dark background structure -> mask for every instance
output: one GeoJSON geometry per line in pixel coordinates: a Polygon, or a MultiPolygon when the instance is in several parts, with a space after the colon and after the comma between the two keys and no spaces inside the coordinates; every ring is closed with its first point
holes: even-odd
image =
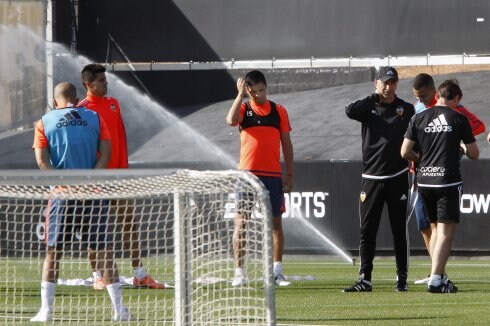
{"type": "MultiPolygon", "coordinates": [[[[490,54],[488,15],[490,11],[490,2],[483,0],[412,0],[408,1],[378,0],[254,0],[243,2],[224,0],[158,0],[81,0],[77,1],[55,1],[54,39],[66,46],[64,51],[85,56],[91,61],[104,63],[125,62],[208,62],[236,60],[256,60],[353,57],[376,57],[472,53],[478,55],[490,54]]],[[[331,68],[263,69],[269,82],[270,98],[288,108],[293,129],[292,136],[296,157],[296,195],[306,200],[311,192],[329,193],[325,200],[325,214],[322,218],[308,217],[311,223],[343,248],[355,252],[357,244],[358,221],[357,200],[360,177],[360,124],[345,118],[344,105],[374,91],[372,80],[375,67],[344,67],[331,68]]],[[[119,72],[111,74],[110,95],[120,99],[128,131],[131,168],[171,167],[201,169],[224,168],[216,162],[216,152],[203,146],[203,140],[210,141],[233,159],[238,159],[239,139],[237,129],[225,125],[225,115],[236,93],[235,79],[246,71],[233,69],[184,70],[119,72]],[[181,138],[184,124],[203,138],[181,138]],[[176,116],[159,125],[157,117],[168,111],[176,116]],[[118,84],[132,85],[135,89],[117,88],[118,84]],[[132,100],[146,100],[135,105],[132,100]],[[151,103],[154,109],[144,106],[151,103]],[[146,92],[151,100],[144,98],[146,92]]],[[[477,138],[484,160],[476,163],[463,160],[463,172],[468,183],[464,190],[469,196],[463,203],[468,208],[454,249],[463,252],[490,252],[485,234],[490,196],[487,180],[490,161],[490,148],[483,135],[477,138]]],[[[32,127],[0,133],[0,167],[9,169],[36,168],[31,148],[33,136],[32,127]]],[[[436,83],[446,78],[458,77],[464,93],[463,103],[490,127],[487,98],[490,71],[436,75],[436,83]]],[[[305,231],[297,226],[295,219],[307,217],[286,217],[285,221],[287,253],[323,253],[328,249],[306,241],[305,231]]],[[[383,252],[389,252],[391,243],[389,227],[384,219],[379,233],[378,246],[383,252]]],[[[411,92],[411,78],[400,79],[397,95],[410,102],[415,100],[411,92]]],[[[410,225],[412,249],[423,252],[423,244],[412,220],[410,225]]],[[[77,84],[81,66],[74,65],[77,72],[55,79],[70,77],[77,84]]],[[[58,69],[66,63],[58,58],[56,64],[58,69]]],[[[19,84],[16,89],[27,89],[19,84]]],[[[228,163],[225,168],[236,168],[228,163]]],[[[77,59],[63,56],[67,60],[77,59]]]]}
{"type": "MultiPolygon", "coordinates": [[[[456,0],[417,0],[403,1],[381,0],[267,0],[236,1],[224,0],[165,0],[161,1],[141,0],[136,3],[132,0],[79,0],[77,16],[70,8],[73,1],[56,1],[56,40],[97,62],[120,62],[128,59],[132,62],[168,61],[191,62],[207,62],[227,60],[254,60],[312,58],[379,57],[435,54],[490,54],[489,38],[490,30],[489,21],[478,22],[477,18],[486,18],[490,12],[490,4],[485,0],[460,1],[456,0]]],[[[126,81],[137,85],[134,80],[135,75],[141,80],[155,99],[171,108],[215,102],[231,98],[234,94],[235,89],[231,72],[222,70],[205,71],[174,71],[119,73],[126,81]]]]}

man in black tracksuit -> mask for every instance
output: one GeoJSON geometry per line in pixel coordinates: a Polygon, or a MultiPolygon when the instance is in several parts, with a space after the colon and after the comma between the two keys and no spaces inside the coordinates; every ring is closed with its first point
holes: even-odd
{"type": "Polygon", "coordinates": [[[352,103],[345,108],[347,116],[362,123],[362,149],[363,169],[360,196],[360,255],[361,263],[359,273],[359,279],[354,285],[343,290],[345,292],[358,292],[373,291],[371,282],[376,246],[376,239],[384,204],[387,204],[395,251],[397,271],[396,291],[407,291],[408,253],[406,219],[408,188],[408,163],[400,156],[400,150],[404,135],[411,118],[415,113],[413,105],[398,98],[395,93],[398,83],[398,73],[393,67],[381,67],[377,73],[374,81],[376,92],[368,97],[352,103]]]}

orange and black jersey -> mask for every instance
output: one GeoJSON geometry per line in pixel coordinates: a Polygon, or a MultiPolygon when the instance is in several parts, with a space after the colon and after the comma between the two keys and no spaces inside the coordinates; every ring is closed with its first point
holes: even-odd
{"type": "Polygon", "coordinates": [[[368,179],[387,179],[398,175],[408,170],[408,165],[406,160],[401,157],[400,152],[405,133],[411,118],[415,113],[414,106],[397,97],[391,104],[379,103],[379,95],[373,94],[365,98],[352,103],[346,106],[345,110],[348,117],[362,123],[362,150],[363,172],[362,177],[368,179]]]}
{"type": "Polygon", "coordinates": [[[280,131],[280,117],[275,103],[269,100],[270,106],[270,112],[266,115],[260,115],[256,114],[250,105],[250,103],[245,103],[246,108],[245,109],[243,119],[239,126],[240,132],[247,128],[252,127],[264,126],[273,127],[280,131]]]}
{"type": "Polygon", "coordinates": [[[110,133],[112,151],[111,158],[108,164],[108,168],[128,168],[128,157],[126,133],[120,107],[118,102],[115,98],[107,97],[99,97],[91,95],[86,95],[88,96],[77,105],[79,106],[83,106],[98,113],[106,123],[110,133]]]}
{"type": "Polygon", "coordinates": [[[241,144],[240,151],[240,163],[239,168],[261,176],[269,176],[282,177],[282,171],[280,163],[281,133],[292,131],[286,109],[282,105],[278,104],[271,105],[270,100],[260,105],[252,101],[248,103],[242,103],[240,109],[240,113],[242,120],[239,125],[240,131],[240,140],[241,144]]]}

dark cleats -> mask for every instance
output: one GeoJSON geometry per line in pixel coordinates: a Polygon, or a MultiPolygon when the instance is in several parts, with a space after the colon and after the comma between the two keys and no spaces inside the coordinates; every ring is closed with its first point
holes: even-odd
{"type": "Polygon", "coordinates": [[[405,276],[401,276],[403,277],[398,276],[397,278],[395,290],[397,292],[404,292],[408,291],[407,277],[405,276]]]}
{"type": "Polygon", "coordinates": [[[458,292],[458,287],[454,285],[455,284],[450,281],[449,280],[446,284],[442,283],[438,286],[429,285],[427,291],[427,292],[432,293],[454,293],[458,292]]]}
{"type": "Polygon", "coordinates": [[[407,292],[408,290],[408,286],[406,280],[398,280],[396,284],[395,292],[407,292]]]}
{"type": "Polygon", "coordinates": [[[372,290],[372,286],[370,282],[364,280],[360,280],[353,285],[353,286],[343,289],[342,293],[343,292],[371,292],[372,290]]]}

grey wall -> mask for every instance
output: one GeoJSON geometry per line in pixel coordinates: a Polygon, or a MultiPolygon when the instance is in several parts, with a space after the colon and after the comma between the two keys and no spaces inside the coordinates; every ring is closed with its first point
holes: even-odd
{"type": "Polygon", "coordinates": [[[457,0],[416,0],[404,1],[382,0],[271,0],[265,1],[257,0],[245,1],[211,0],[197,1],[175,0],[175,4],[221,58],[266,58],[270,57],[293,58],[314,56],[321,57],[375,56],[439,53],[489,52],[487,37],[489,30],[488,22],[476,23],[476,17],[487,17],[490,10],[490,4],[484,0],[461,1],[457,0]]]}
{"type": "Polygon", "coordinates": [[[404,1],[382,0],[267,0],[234,1],[230,0],[188,0],[160,1],[140,0],[136,6],[133,0],[80,0],[79,49],[97,60],[104,59],[107,53],[107,32],[112,35],[132,61],[206,61],[220,59],[247,59],[329,57],[407,55],[432,53],[447,54],[467,52],[476,53],[489,53],[488,35],[490,31],[489,22],[477,23],[476,18],[487,17],[490,11],[490,3],[485,0],[462,1],[458,0],[416,0],[404,1]]]}

